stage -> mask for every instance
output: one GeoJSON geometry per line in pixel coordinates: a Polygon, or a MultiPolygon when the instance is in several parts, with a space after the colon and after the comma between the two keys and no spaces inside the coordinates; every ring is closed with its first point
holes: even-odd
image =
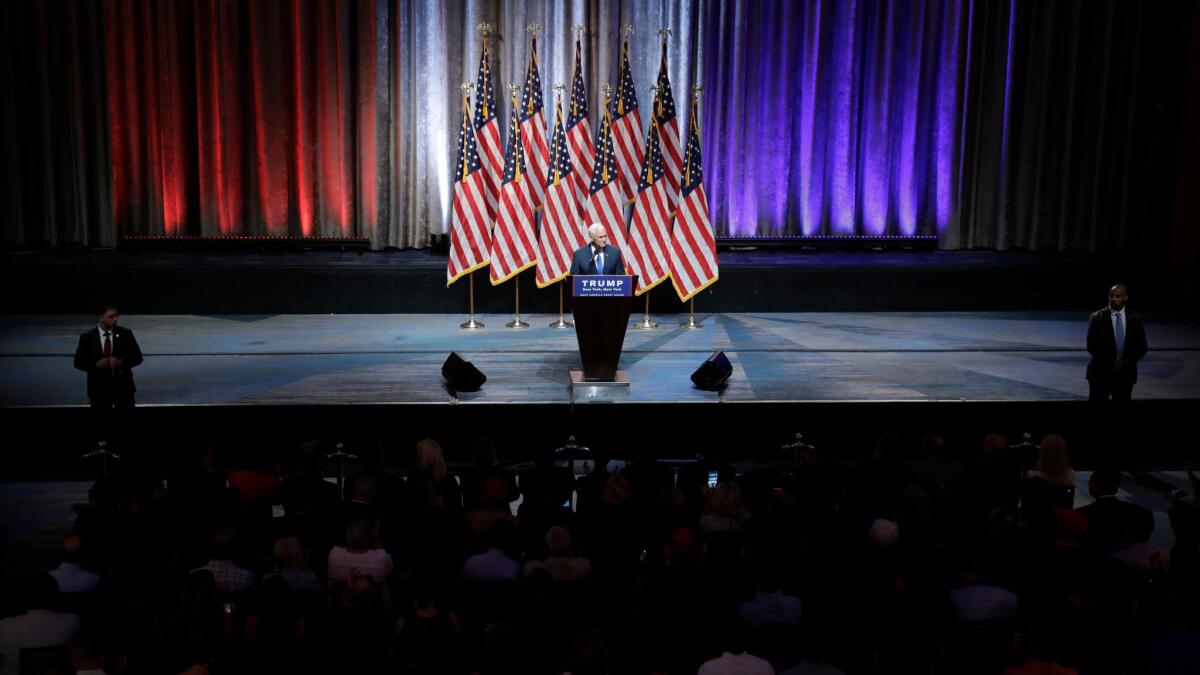
{"type": "Polygon", "coordinates": [[[0,277],[16,290],[0,343],[0,417],[11,433],[62,448],[86,447],[103,432],[90,428],[83,374],[71,366],[78,334],[94,324],[95,304],[116,298],[147,359],[137,370],[137,433],[145,439],[169,436],[331,438],[384,439],[401,447],[426,434],[445,439],[450,452],[464,456],[472,434],[486,432],[526,449],[557,446],[573,433],[583,442],[642,447],[659,454],[695,452],[675,446],[701,428],[707,443],[731,445],[784,442],[799,431],[818,436],[860,434],[843,442],[860,456],[880,430],[962,429],[965,438],[991,428],[1015,434],[1088,427],[1085,338],[1087,314],[1104,303],[1103,291],[1114,275],[1132,283],[1131,305],[1147,319],[1150,352],[1141,365],[1134,410],[1164,438],[1182,428],[1200,394],[1200,330],[1165,310],[1172,279],[1162,265],[1107,256],[1026,252],[723,250],[721,280],[697,298],[701,330],[680,329],[681,305],[669,285],[653,290],[651,306],[658,330],[628,330],[620,366],[631,380],[625,391],[572,391],[568,371],[580,367],[574,331],[548,328],[558,306],[556,289],[533,289],[533,273],[522,274],[522,315],[532,328],[511,331],[512,284],[492,288],[481,273],[475,280],[482,332],[461,331],[468,299],[466,281],[445,289],[445,258],[427,251],[345,252],[333,251],[149,252],[64,250],[5,255],[0,277]],[[452,394],[444,385],[440,367],[452,350],[474,363],[489,379],[481,391],[452,394]],[[734,371],[723,393],[695,389],[689,376],[714,350],[727,353],[734,371]]]}
{"type": "MultiPolygon", "coordinates": [[[[574,329],[549,329],[553,315],[527,315],[529,330],[505,329],[506,315],[480,315],[487,327],[480,331],[459,330],[459,315],[125,315],[121,323],[134,331],[147,360],[136,371],[139,406],[256,405],[485,405],[611,402],[666,403],[1078,401],[1087,398],[1084,312],[963,313],[748,313],[699,315],[703,328],[690,330],[678,327],[683,315],[657,315],[658,330],[628,330],[620,367],[628,373],[630,387],[594,398],[572,399],[568,371],[579,366],[574,329]],[[450,396],[439,370],[451,350],[473,362],[489,379],[481,391],[450,396]],[[713,351],[725,351],[734,369],[727,389],[721,394],[696,389],[688,377],[713,351]]],[[[92,323],[88,316],[10,317],[0,342],[1,405],[9,407],[85,406],[83,374],[71,367],[77,336],[92,323]]],[[[1140,366],[1136,397],[1142,400],[1186,400],[1200,398],[1200,328],[1151,317],[1147,329],[1152,350],[1140,366]]]]}

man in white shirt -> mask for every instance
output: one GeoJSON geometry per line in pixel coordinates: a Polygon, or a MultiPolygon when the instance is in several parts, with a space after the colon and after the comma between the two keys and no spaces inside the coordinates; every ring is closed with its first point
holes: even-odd
{"type": "Polygon", "coordinates": [[[0,621],[0,652],[3,656],[3,675],[19,675],[19,659],[21,649],[49,647],[65,645],[80,628],[80,616],[51,611],[59,592],[57,584],[49,574],[38,574],[26,587],[28,612],[0,621]]]}
{"type": "Polygon", "coordinates": [[[88,593],[96,591],[102,580],[101,576],[83,567],[80,563],[80,549],[81,541],[78,535],[70,534],[63,539],[63,562],[55,569],[49,572],[58,584],[60,591],[64,593],[88,593]]]}
{"type": "Polygon", "coordinates": [[[768,661],[759,657],[746,653],[746,643],[745,628],[736,624],[730,624],[725,630],[722,638],[723,654],[702,664],[698,670],[696,675],[775,675],[775,671],[768,661]]]}

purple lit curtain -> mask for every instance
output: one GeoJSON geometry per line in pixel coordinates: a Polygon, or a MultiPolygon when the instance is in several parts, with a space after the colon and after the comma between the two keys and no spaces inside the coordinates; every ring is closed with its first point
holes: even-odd
{"type": "Polygon", "coordinates": [[[954,211],[968,20],[966,0],[900,0],[893,2],[853,0],[709,2],[704,15],[704,150],[706,185],[719,236],[874,235],[938,234],[950,226],[954,211]]]}

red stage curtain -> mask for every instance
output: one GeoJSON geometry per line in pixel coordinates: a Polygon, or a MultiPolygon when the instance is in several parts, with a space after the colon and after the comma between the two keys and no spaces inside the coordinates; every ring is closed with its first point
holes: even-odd
{"type": "Polygon", "coordinates": [[[204,235],[380,236],[380,183],[388,169],[378,166],[378,148],[387,148],[387,93],[378,76],[387,71],[386,52],[376,48],[378,20],[386,21],[386,5],[364,0],[352,4],[332,0],[256,2],[127,0],[104,3],[104,25],[116,219],[125,234],[204,235]]]}

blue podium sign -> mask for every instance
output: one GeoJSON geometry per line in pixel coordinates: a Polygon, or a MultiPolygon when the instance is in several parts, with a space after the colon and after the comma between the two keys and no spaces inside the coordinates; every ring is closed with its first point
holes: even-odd
{"type": "Polygon", "coordinates": [[[573,279],[573,297],[631,297],[633,292],[633,277],[628,275],[575,275],[573,279]]]}

